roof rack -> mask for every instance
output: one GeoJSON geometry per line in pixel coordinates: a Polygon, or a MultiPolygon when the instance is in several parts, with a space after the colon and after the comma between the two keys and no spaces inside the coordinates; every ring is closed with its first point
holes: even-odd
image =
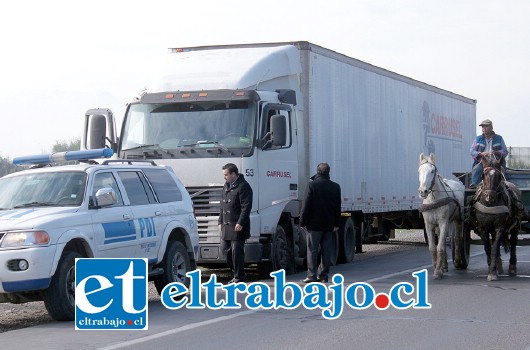
{"type": "Polygon", "coordinates": [[[150,160],[133,160],[117,159],[114,159],[110,160],[106,160],[101,164],[104,165],[108,165],[112,163],[126,163],[130,165],[133,165],[133,163],[149,163],[154,166],[158,166],[157,165],[154,161],[150,160]]]}

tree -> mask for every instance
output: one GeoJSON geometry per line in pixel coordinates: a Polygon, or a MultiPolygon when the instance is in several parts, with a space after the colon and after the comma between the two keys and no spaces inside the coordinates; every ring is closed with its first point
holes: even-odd
{"type": "Polygon", "coordinates": [[[80,143],[81,141],[79,137],[74,137],[69,140],[56,141],[56,142],[52,147],[52,153],[71,151],[80,150],[80,143]]]}
{"type": "MultiPolygon", "coordinates": [[[[80,150],[80,143],[81,141],[79,137],[74,137],[69,140],[56,141],[56,142],[52,147],[52,153],[74,151],[80,150]]],[[[63,162],[58,162],[55,164],[62,165],[67,165],[76,164],[79,162],[75,161],[67,161],[63,162]]]]}
{"type": "Polygon", "coordinates": [[[0,177],[16,171],[16,166],[14,165],[9,157],[6,158],[0,157],[0,177]]]}
{"type": "MultiPolygon", "coordinates": [[[[54,145],[52,146],[51,151],[53,153],[71,151],[80,150],[80,143],[81,141],[79,137],[74,137],[69,140],[56,141],[54,145]]],[[[8,157],[6,158],[0,157],[0,177],[11,173],[25,169],[25,167],[18,167],[12,164],[12,160],[8,157]]],[[[61,162],[58,164],[74,164],[77,162],[61,162]]]]}

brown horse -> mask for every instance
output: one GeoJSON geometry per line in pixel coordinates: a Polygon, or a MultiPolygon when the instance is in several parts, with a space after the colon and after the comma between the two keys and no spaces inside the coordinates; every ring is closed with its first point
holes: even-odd
{"type": "Polygon", "coordinates": [[[489,157],[483,157],[483,167],[482,182],[470,204],[470,219],[475,225],[484,245],[489,269],[487,281],[497,280],[499,274],[503,274],[502,263],[500,256],[500,244],[504,246],[506,250],[510,249],[509,275],[516,276],[516,248],[523,210],[521,199],[521,191],[513,184],[505,180],[501,167],[502,160],[489,157]]]}

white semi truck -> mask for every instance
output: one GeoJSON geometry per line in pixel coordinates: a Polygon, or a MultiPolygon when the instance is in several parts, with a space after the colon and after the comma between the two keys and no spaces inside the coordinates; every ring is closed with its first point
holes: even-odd
{"type": "Polygon", "coordinates": [[[265,271],[282,268],[290,272],[303,263],[306,255],[305,237],[298,225],[301,206],[307,184],[320,162],[330,163],[332,179],[342,187],[342,225],[334,240],[336,247],[333,261],[349,263],[362,248],[362,240],[387,240],[396,228],[406,229],[423,228],[423,222],[418,211],[421,201],[418,195],[418,158],[420,153],[435,153],[440,172],[446,177],[469,170],[472,163],[468,150],[475,135],[476,101],[369,64],[308,42],[277,43],[212,46],[170,49],[166,63],[157,82],[128,105],[118,137],[112,112],[107,109],[93,109],[86,112],[82,149],[112,147],[119,157],[127,160],[148,159],[174,168],[192,196],[199,227],[200,245],[197,262],[204,265],[225,263],[220,253],[220,235],[217,224],[223,180],[221,167],[227,163],[235,163],[254,191],[251,219],[251,237],[246,242],[246,263],[258,263],[265,271]]]}

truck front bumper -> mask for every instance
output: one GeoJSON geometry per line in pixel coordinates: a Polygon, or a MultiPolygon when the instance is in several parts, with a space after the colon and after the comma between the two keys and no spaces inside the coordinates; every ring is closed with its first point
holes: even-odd
{"type": "MultiPolygon", "coordinates": [[[[199,246],[198,264],[226,264],[226,257],[222,251],[221,253],[220,244],[205,244],[199,246]]],[[[262,261],[263,253],[263,245],[260,243],[245,243],[245,263],[251,264],[254,263],[258,263],[262,261]]]]}

